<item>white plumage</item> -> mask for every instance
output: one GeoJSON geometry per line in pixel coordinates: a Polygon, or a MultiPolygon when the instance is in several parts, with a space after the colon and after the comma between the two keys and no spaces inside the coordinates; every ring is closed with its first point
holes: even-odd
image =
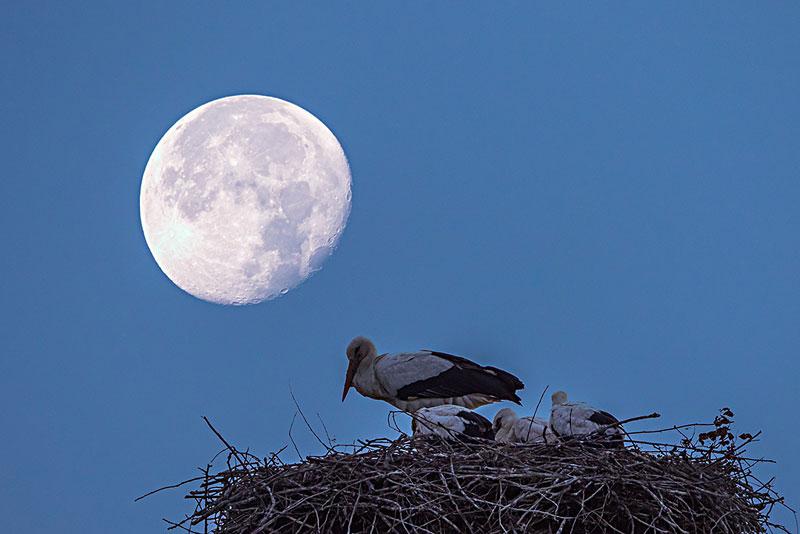
{"type": "Polygon", "coordinates": [[[450,404],[471,408],[507,399],[519,404],[520,400],[515,391],[524,387],[520,380],[508,372],[492,367],[484,367],[464,358],[440,352],[427,350],[413,352],[378,355],[374,344],[368,338],[356,337],[346,349],[349,361],[342,398],[344,400],[351,385],[364,396],[385,401],[404,411],[413,412],[421,408],[450,404]]]}
{"type": "Polygon", "coordinates": [[[619,422],[616,417],[607,412],[600,410],[581,402],[568,402],[566,392],[558,391],[552,395],[552,404],[550,420],[550,426],[556,435],[563,437],[570,436],[582,437],[598,432],[598,437],[604,437],[611,440],[615,445],[622,445],[624,432],[620,426],[610,426],[619,422]]]}
{"type": "Polygon", "coordinates": [[[489,439],[493,439],[492,424],[483,416],[463,407],[455,405],[441,405],[435,407],[421,408],[412,415],[412,428],[414,436],[436,436],[447,439],[455,439],[461,435],[489,439]]]}
{"type": "Polygon", "coordinates": [[[493,420],[493,429],[495,433],[495,441],[502,443],[552,443],[556,441],[556,437],[549,428],[549,424],[546,420],[529,416],[520,418],[511,408],[504,408],[497,412],[493,420]]]}

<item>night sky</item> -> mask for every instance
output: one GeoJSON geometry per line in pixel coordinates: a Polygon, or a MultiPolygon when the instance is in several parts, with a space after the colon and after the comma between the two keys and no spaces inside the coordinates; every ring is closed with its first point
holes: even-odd
{"type": "MultiPolygon", "coordinates": [[[[778,461],[762,470],[793,505],[800,503],[797,417],[800,325],[800,3],[697,2],[588,4],[377,2],[230,3],[177,1],[118,3],[7,2],[0,18],[0,149],[4,166],[0,203],[2,292],[0,409],[0,523],[4,532],[142,533],[163,530],[162,517],[178,518],[191,507],[177,490],[134,503],[134,498],[156,487],[189,478],[222,447],[200,418],[207,415],[231,442],[261,454],[286,446],[296,398],[312,421],[322,420],[338,442],[397,434],[386,424],[390,406],[352,394],[341,404],[347,342],[356,335],[371,335],[381,352],[431,348],[463,355],[510,371],[524,379],[523,401],[530,410],[547,384],[626,418],[659,410],[664,417],[641,428],[712,419],[722,405],[734,408],[738,431],[765,432],[751,453],[778,461]],[[266,94],[294,102],[317,116],[336,134],[349,159],[353,180],[353,209],[338,248],[320,272],[283,297],[254,306],[223,308],[180,291],[159,269],[145,243],[139,217],[139,190],[144,167],[159,138],[181,115],[214,98],[243,93],[266,94]]],[[[311,433],[296,424],[292,433],[303,455],[321,452],[311,433]]],[[[490,418],[499,406],[479,409],[490,418]]]]}

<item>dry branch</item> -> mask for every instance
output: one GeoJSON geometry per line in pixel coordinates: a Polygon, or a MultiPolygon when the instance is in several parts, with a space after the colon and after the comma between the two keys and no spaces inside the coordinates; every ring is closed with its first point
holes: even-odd
{"type": "Polygon", "coordinates": [[[322,456],[310,456],[302,463],[284,463],[276,453],[264,459],[236,450],[213,429],[228,449],[227,467],[215,474],[204,468],[199,488],[186,495],[196,503],[195,511],[180,522],[167,521],[171,527],[190,532],[248,533],[267,532],[476,532],[482,534],[508,532],[567,533],[751,533],[787,530],[769,520],[772,507],[783,503],[770,484],[756,480],[751,468],[762,460],[747,459],[744,450],[757,436],[743,435],[739,442],[730,430],[730,420],[708,424],[682,425],[661,432],[680,432],[680,443],[639,442],[632,431],[625,449],[609,449],[592,442],[577,441],[551,445],[505,445],[479,440],[457,442],[434,439],[377,439],[346,447],[330,447],[322,456]],[[695,439],[686,433],[701,426],[714,428],[695,439]]]}

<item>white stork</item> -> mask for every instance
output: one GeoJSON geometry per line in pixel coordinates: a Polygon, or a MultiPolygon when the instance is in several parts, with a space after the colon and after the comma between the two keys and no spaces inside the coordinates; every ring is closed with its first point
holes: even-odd
{"type": "Polygon", "coordinates": [[[495,433],[495,441],[502,443],[551,443],[556,441],[557,439],[550,429],[547,421],[542,419],[529,416],[520,418],[511,408],[504,408],[497,412],[494,417],[492,426],[495,433]]]}
{"type": "Polygon", "coordinates": [[[552,395],[552,404],[550,420],[550,427],[557,436],[565,437],[570,436],[581,437],[589,435],[599,431],[598,437],[607,439],[613,446],[624,446],[624,431],[621,426],[608,426],[619,423],[618,419],[609,413],[592,407],[584,403],[576,402],[568,402],[566,392],[558,391],[552,395]]]}
{"type": "Polygon", "coordinates": [[[521,404],[515,391],[524,388],[523,383],[515,376],[505,371],[492,367],[484,367],[464,358],[440,352],[425,350],[413,352],[378,355],[374,344],[368,338],[356,337],[347,348],[348,365],[342,398],[344,400],[351,386],[364,396],[385,401],[404,411],[413,412],[424,407],[452,404],[472,409],[485,404],[506,400],[521,404]]]}
{"type": "Polygon", "coordinates": [[[433,407],[421,408],[412,414],[412,428],[414,437],[421,436],[436,436],[446,439],[457,439],[459,435],[494,440],[494,433],[492,429],[492,425],[489,420],[477,413],[460,406],[448,404],[433,407]]]}

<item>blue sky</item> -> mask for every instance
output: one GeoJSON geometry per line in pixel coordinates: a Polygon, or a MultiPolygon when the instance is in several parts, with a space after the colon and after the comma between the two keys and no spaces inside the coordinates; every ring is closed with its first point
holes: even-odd
{"type": "MultiPolygon", "coordinates": [[[[353,335],[368,334],[385,351],[429,347],[461,354],[514,371],[528,384],[523,397],[530,407],[548,383],[625,417],[659,410],[666,424],[711,418],[723,404],[736,410],[739,430],[764,430],[764,440],[753,452],[779,461],[768,473],[795,505],[800,502],[797,418],[800,333],[800,6],[788,3],[541,4],[527,3],[241,3],[183,2],[67,4],[20,2],[4,4],[0,27],[0,149],[5,164],[0,194],[2,305],[0,516],[7,532],[153,532],[163,528],[160,519],[190,511],[178,491],[134,503],[133,498],[160,485],[187,478],[220,449],[200,418],[206,414],[231,441],[264,453],[284,446],[294,410],[290,386],[308,414],[318,414],[340,442],[385,435],[388,406],[353,395],[340,403],[346,344],[353,335]],[[346,150],[353,174],[353,209],[339,248],[322,271],[283,298],[248,308],[225,308],[184,294],[163,275],[147,250],[139,222],[138,199],[142,169],[157,141],[175,119],[208,100],[242,92],[283,97],[311,111],[334,131],[346,150]]],[[[302,452],[318,452],[311,436],[295,429],[302,452]]]]}

